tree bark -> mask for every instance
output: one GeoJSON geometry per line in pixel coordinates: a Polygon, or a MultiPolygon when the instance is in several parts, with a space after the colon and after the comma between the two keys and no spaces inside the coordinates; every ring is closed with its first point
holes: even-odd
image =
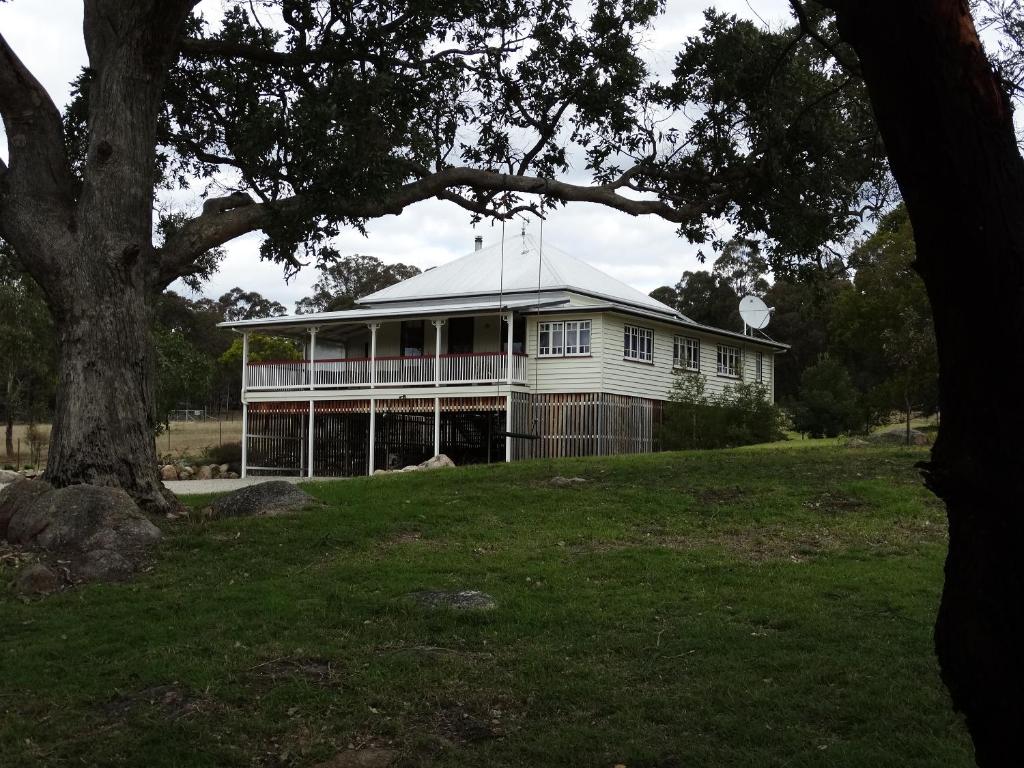
{"type": "Polygon", "coordinates": [[[8,458],[14,453],[13,428],[14,416],[14,376],[13,371],[8,371],[6,386],[5,411],[5,453],[8,458]]]}
{"type": "Polygon", "coordinates": [[[946,503],[950,538],[941,603],[935,629],[935,643],[942,674],[956,708],[965,715],[980,766],[1024,765],[1024,651],[1024,559],[1019,555],[1024,536],[1024,453],[1020,446],[1024,423],[1019,384],[1024,352],[1024,165],[1014,135],[1011,106],[982,48],[965,0],[918,0],[896,3],[885,0],[830,0],[824,3],[835,9],[841,36],[856,50],[886,148],[913,224],[918,255],[915,267],[925,281],[933,312],[939,359],[941,427],[925,473],[927,485],[946,503]]]}

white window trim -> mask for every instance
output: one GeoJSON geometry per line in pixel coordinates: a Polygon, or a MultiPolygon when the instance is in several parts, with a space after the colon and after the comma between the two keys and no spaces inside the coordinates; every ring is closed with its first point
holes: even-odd
{"type": "Polygon", "coordinates": [[[723,377],[736,379],[740,379],[740,372],[742,364],[740,348],[730,345],[718,344],[716,352],[717,375],[723,377]],[[735,360],[734,373],[729,373],[723,369],[723,351],[730,350],[735,360]]]}
{"type": "Polygon", "coordinates": [[[581,319],[577,320],[567,320],[563,321],[563,356],[568,357],[588,357],[592,355],[593,332],[592,320],[588,319],[581,319]],[[567,342],[567,336],[568,330],[566,327],[571,323],[576,323],[576,352],[568,352],[569,346],[567,342]],[[585,348],[579,343],[580,335],[585,326],[588,332],[589,341],[585,348]]]}
{"type": "Polygon", "coordinates": [[[755,354],[755,379],[757,383],[764,383],[764,353],[758,350],[755,354]]]}
{"type": "Polygon", "coordinates": [[[639,326],[625,324],[624,329],[623,342],[624,340],[623,359],[626,361],[652,365],[654,364],[654,333],[653,329],[646,328],[639,326]],[[634,331],[638,343],[636,344],[637,356],[630,355],[625,343],[625,337],[630,331],[634,331]],[[641,351],[641,345],[639,342],[644,339],[650,340],[649,351],[649,357],[645,358],[641,351]]]}
{"type": "Polygon", "coordinates": [[[701,343],[699,338],[687,336],[675,335],[673,341],[673,369],[684,370],[691,372],[701,372],[701,343]],[[691,367],[688,363],[687,352],[689,343],[692,343],[696,351],[696,358],[695,356],[696,367],[691,367]],[[682,357],[676,356],[678,351],[682,352],[682,357]]]}
{"type": "Polygon", "coordinates": [[[576,319],[572,320],[548,321],[538,322],[537,331],[537,358],[591,357],[593,345],[593,319],[576,319]],[[541,352],[541,333],[546,329],[546,333],[553,334],[557,329],[561,334],[561,344],[557,351],[541,352]],[[576,352],[567,352],[566,324],[576,323],[576,352]],[[579,333],[584,323],[589,331],[590,341],[584,352],[580,349],[579,333]]]}

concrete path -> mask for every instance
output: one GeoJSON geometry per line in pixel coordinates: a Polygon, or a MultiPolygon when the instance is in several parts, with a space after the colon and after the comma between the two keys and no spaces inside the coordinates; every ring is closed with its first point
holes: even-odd
{"type": "Polygon", "coordinates": [[[165,481],[164,485],[178,496],[228,492],[256,484],[277,480],[283,480],[290,483],[308,482],[309,478],[302,478],[294,477],[252,477],[244,479],[179,480],[175,481],[165,481]]]}

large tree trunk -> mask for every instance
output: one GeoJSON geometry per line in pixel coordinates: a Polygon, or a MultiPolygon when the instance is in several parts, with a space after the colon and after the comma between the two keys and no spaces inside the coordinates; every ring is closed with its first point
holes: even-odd
{"type": "Polygon", "coordinates": [[[965,715],[980,766],[1024,765],[1024,561],[1020,551],[1024,543],[1024,409],[1020,401],[1021,361],[1024,357],[1024,163],[1016,144],[1010,105],[983,52],[965,0],[823,0],[837,10],[840,33],[856,50],[891,163],[913,223],[918,255],[916,267],[926,284],[934,315],[940,367],[941,428],[925,475],[929,486],[947,505],[950,541],[935,639],[942,674],[956,708],[965,715]]]}
{"type": "Polygon", "coordinates": [[[85,483],[120,487],[128,490],[142,507],[154,511],[167,511],[177,506],[172,496],[164,492],[158,472],[154,440],[155,417],[152,394],[152,357],[145,296],[125,280],[90,280],[85,276],[77,284],[74,308],[59,319],[60,366],[57,402],[45,478],[57,486],[85,483]]]}

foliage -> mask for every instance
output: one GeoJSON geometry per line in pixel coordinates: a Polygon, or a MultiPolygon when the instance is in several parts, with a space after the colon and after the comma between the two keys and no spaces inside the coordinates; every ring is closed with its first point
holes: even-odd
{"type": "Polygon", "coordinates": [[[837,295],[830,326],[836,354],[845,362],[876,421],[884,420],[892,410],[934,413],[938,403],[938,362],[930,304],[923,282],[912,267],[916,254],[912,229],[905,208],[901,206],[886,216],[875,233],[851,253],[850,264],[856,271],[852,289],[837,295]]]}
{"type": "MultiPolygon", "coordinates": [[[[249,362],[261,362],[281,360],[298,360],[302,357],[300,348],[292,339],[256,333],[250,333],[249,338],[249,362]]],[[[240,337],[236,337],[229,348],[219,357],[219,363],[222,367],[234,370],[240,370],[242,362],[243,346],[243,341],[240,337]]]]}
{"type": "Polygon", "coordinates": [[[848,371],[839,361],[825,355],[818,363],[804,370],[802,374],[798,401],[794,410],[794,425],[797,430],[813,437],[833,437],[865,428],[865,415],[860,402],[861,395],[855,387],[848,371]]]}
{"type": "Polygon", "coordinates": [[[21,601],[9,590],[0,591],[5,692],[17,694],[0,719],[0,754],[18,767],[136,763],[150,768],[328,764],[351,743],[392,743],[406,765],[562,768],[569,766],[834,766],[845,768],[972,766],[972,748],[939,680],[930,627],[942,582],[945,518],[916,477],[923,450],[830,448],[793,440],[779,447],[522,463],[306,485],[326,507],[296,516],[200,522],[210,497],[189,497],[193,522],[166,525],[158,562],[132,584],[88,585],[42,600],[21,601]],[[407,599],[415,589],[472,589],[494,595],[499,607],[484,615],[427,611],[407,599]],[[555,474],[588,479],[572,489],[552,489],[555,474]]]}
{"type": "Polygon", "coordinates": [[[420,268],[400,263],[389,265],[372,256],[353,254],[320,267],[320,276],[314,287],[314,294],[297,302],[295,311],[300,314],[350,309],[357,299],[383,289],[420,273],[420,268]]]}
{"type": "Polygon", "coordinates": [[[204,463],[216,464],[217,465],[228,464],[232,469],[232,471],[240,471],[242,456],[242,446],[240,442],[233,442],[215,446],[212,445],[205,448],[203,454],[204,463]]]}
{"type": "Polygon", "coordinates": [[[771,442],[783,438],[783,414],[772,402],[764,386],[757,383],[739,383],[725,387],[720,394],[707,394],[704,375],[679,370],[675,374],[670,400],[665,407],[665,420],[660,433],[663,448],[670,450],[720,448],[771,442]]]}
{"type": "Polygon", "coordinates": [[[287,309],[278,302],[268,299],[257,292],[246,292],[236,286],[217,300],[217,304],[225,321],[236,321],[266,318],[287,315],[287,309]]]}
{"type": "Polygon", "coordinates": [[[156,353],[156,387],[155,396],[157,411],[157,422],[166,424],[170,411],[187,404],[205,403],[213,374],[212,360],[182,333],[174,330],[156,329],[153,334],[156,353]]]}
{"type": "Polygon", "coordinates": [[[0,239],[0,410],[8,427],[17,419],[36,420],[48,413],[56,387],[57,372],[56,341],[53,325],[42,294],[32,279],[21,271],[6,245],[0,239]]]}

